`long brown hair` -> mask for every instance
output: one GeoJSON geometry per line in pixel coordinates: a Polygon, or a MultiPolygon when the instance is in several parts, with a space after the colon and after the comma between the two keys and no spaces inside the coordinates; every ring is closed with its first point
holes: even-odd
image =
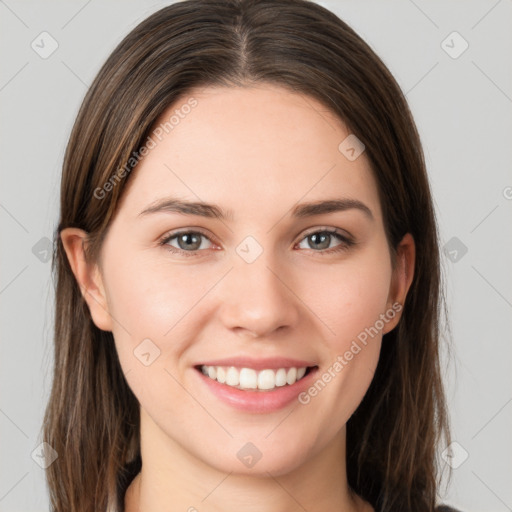
{"type": "Polygon", "coordinates": [[[90,512],[122,510],[121,488],[133,474],[126,468],[140,465],[139,404],[125,380],[111,334],[96,327],[73,274],[59,235],[64,228],[75,227],[88,231],[87,260],[96,262],[103,239],[132,173],[133,155],[146,141],[157,118],[171,105],[194,88],[212,85],[246,86],[252,83],[271,83],[314,97],[342,119],[351,132],[364,143],[378,187],[391,256],[405,233],[412,233],[416,246],[415,274],[398,327],[384,335],[380,360],[371,386],[347,426],[347,469],[349,485],[379,511],[433,512],[439,480],[436,448],[441,440],[449,441],[449,426],[440,370],[440,318],[444,301],[435,214],[420,139],[403,93],[383,63],[360,37],[332,12],[308,0],[185,0],[157,11],[128,34],[108,58],[88,91],[75,122],[65,154],[61,186],[60,219],[55,235],[53,267],[56,289],[54,380],[44,420],[44,439],[60,456],[46,469],[52,507],[55,512],[90,512]],[[114,183],[105,194],[104,183],[114,183]]]}

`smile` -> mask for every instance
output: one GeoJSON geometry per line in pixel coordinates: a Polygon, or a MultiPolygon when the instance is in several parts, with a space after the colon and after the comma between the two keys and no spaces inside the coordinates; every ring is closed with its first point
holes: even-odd
{"type": "Polygon", "coordinates": [[[296,367],[272,369],[263,369],[258,371],[252,368],[243,367],[239,368],[232,366],[228,367],[224,366],[213,366],[201,365],[198,369],[206,376],[213,380],[231,387],[242,390],[253,390],[268,391],[280,387],[293,385],[307,374],[311,367],[296,367]]]}

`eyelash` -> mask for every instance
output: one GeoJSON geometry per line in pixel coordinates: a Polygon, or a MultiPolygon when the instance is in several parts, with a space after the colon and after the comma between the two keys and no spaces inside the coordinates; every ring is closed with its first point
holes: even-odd
{"type": "MultiPolygon", "coordinates": [[[[317,234],[324,234],[335,235],[341,243],[333,248],[318,251],[313,249],[308,249],[322,256],[346,251],[356,243],[355,241],[341,234],[338,230],[330,228],[326,228],[310,232],[304,235],[302,239],[297,243],[299,243],[311,236],[317,234]]],[[[158,243],[171,253],[176,254],[181,254],[187,257],[197,257],[202,250],[187,251],[168,245],[169,242],[181,235],[190,234],[201,235],[213,243],[207,235],[201,231],[197,230],[183,230],[172,233],[167,233],[158,243]]]]}

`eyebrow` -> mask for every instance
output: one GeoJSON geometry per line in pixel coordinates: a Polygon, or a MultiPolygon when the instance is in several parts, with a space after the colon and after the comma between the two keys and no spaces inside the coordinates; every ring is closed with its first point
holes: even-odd
{"type": "Polygon", "coordinates": [[[204,217],[224,220],[233,218],[233,212],[230,210],[226,211],[216,205],[203,202],[197,202],[185,201],[174,198],[164,198],[153,203],[141,212],[140,211],[139,216],[160,212],[178,213],[190,215],[195,215],[204,217]]]}
{"type": "Polygon", "coordinates": [[[365,204],[359,200],[347,198],[337,199],[325,200],[307,203],[304,203],[295,207],[292,211],[292,215],[296,217],[305,217],[355,209],[364,213],[370,220],[374,220],[373,214],[370,208],[365,204]]]}
{"type": "MultiPolygon", "coordinates": [[[[189,215],[193,215],[216,219],[224,220],[233,219],[234,215],[232,210],[224,210],[217,205],[203,202],[197,202],[185,201],[174,198],[166,198],[156,201],[139,213],[139,216],[160,212],[179,213],[189,215]]],[[[333,199],[304,203],[296,206],[291,210],[292,216],[299,218],[309,217],[324,214],[355,209],[364,213],[370,220],[374,220],[373,214],[370,208],[365,204],[359,200],[347,198],[341,199],[333,199]]]]}

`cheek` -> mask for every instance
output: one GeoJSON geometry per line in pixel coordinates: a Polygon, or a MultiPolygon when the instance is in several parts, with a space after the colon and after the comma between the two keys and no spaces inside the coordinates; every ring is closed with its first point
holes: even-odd
{"type": "Polygon", "coordinates": [[[108,276],[109,308],[112,315],[126,330],[136,336],[163,338],[169,331],[173,330],[215,282],[215,277],[211,272],[194,269],[189,266],[173,265],[165,261],[165,257],[155,258],[151,255],[135,255],[132,257],[118,260],[105,271],[108,276]]]}
{"type": "Polygon", "coordinates": [[[129,385],[141,404],[148,407],[161,419],[170,418],[174,414],[186,413],[194,407],[194,401],[185,399],[169,401],[169,397],[183,396],[183,391],[178,382],[182,377],[176,363],[188,345],[188,339],[193,338],[198,327],[187,321],[194,307],[211,286],[211,278],[199,279],[196,274],[192,279],[190,268],[175,266],[140,255],[124,258],[120,254],[118,259],[112,258],[110,266],[105,265],[109,295],[109,309],[114,319],[113,335],[120,363],[129,385]]]}
{"type": "Polygon", "coordinates": [[[325,330],[324,339],[331,349],[337,352],[348,350],[351,341],[375,325],[381,314],[385,313],[391,284],[391,264],[385,248],[374,247],[349,257],[344,261],[329,265],[318,265],[314,271],[314,279],[301,279],[299,295],[323,323],[325,330]]]}
{"type": "Polygon", "coordinates": [[[338,265],[319,267],[315,273],[314,287],[304,288],[302,292],[305,300],[318,315],[325,327],[323,336],[325,357],[316,380],[303,396],[301,403],[315,411],[312,415],[321,414],[319,409],[331,411],[333,420],[332,431],[325,433],[330,435],[347,421],[359,405],[371,382],[378,362],[381,348],[383,321],[381,315],[385,315],[391,280],[391,265],[389,257],[382,257],[387,246],[380,248],[376,246],[374,250],[369,250],[338,265]]]}
{"type": "MultiPolygon", "coordinates": [[[[148,387],[149,378],[160,378],[157,373],[174,368],[180,372],[183,368],[176,368],[176,364],[181,362],[180,357],[194,339],[199,335],[204,323],[208,321],[207,314],[200,315],[202,301],[219,279],[219,272],[210,268],[169,263],[164,257],[156,258],[147,254],[134,255],[128,257],[119,256],[110,260],[110,264],[105,266],[105,274],[108,278],[106,283],[109,297],[109,310],[113,318],[113,333],[119,358],[125,374],[131,373],[132,382],[137,382],[136,389],[148,387]],[[145,363],[155,360],[146,367],[145,363]]],[[[167,372],[163,380],[170,378],[167,372]]]]}

